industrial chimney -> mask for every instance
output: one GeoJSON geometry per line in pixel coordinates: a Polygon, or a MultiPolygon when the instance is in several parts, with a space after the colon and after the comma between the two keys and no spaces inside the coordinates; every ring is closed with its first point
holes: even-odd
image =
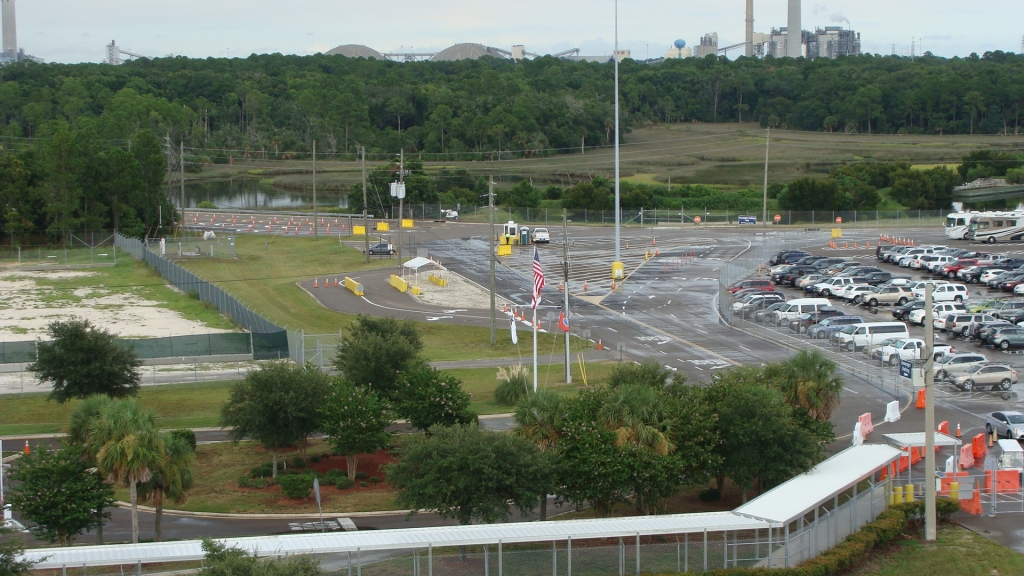
{"type": "Polygon", "coordinates": [[[17,58],[18,47],[15,14],[15,0],[0,0],[2,3],[2,38],[3,52],[13,57],[17,58]]]}
{"type": "Polygon", "coordinates": [[[748,58],[753,56],[753,29],[754,24],[753,9],[753,0],[746,0],[746,33],[745,37],[746,45],[745,54],[748,58]]]}
{"type": "Polygon", "coordinates": [[[788,7],[788,18],[786,44],[786,56],[796,58],[802,56],[802,33],[801,10],[801,0],[789,0],[788,7]]]}

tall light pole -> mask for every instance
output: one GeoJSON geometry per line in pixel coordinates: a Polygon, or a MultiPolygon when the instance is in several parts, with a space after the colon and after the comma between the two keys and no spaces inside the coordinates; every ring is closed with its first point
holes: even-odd
{"type": "MultiPolygon", "coordinates": [[[[563,313],[565,317],[565,321],[569,323],[569,283],[570,265],[568,252],[567,213],[563,208],[563,269],[564,279],[563,288],[563,313]]],[[[565,381],[567,385],[572,383],[570,348],[570,334],[567,330],[565,333],[565,381]]]]}
{"type": "Polygon", "coordinates": [[[400,273],[402,269],[402,226],[404,202],[404,147],[400,154],[400,181],[399,179],[401,193],[399,197],[400,204],[399,208],[398,229],[398,236],[399,240],[397,253],[398,257],[398,265],[400,273]]]}
{"type": "Polygon", "coordinates": [[[495,272],[495,259],[496,261],[495,246],[494,209],[493,176],[488,176],[488,208],[490,229],[489,252],[490,306],[490,340],[492,345],[496,344],[496,295],[495,272]]]}
{"type": "Polygon", "coordinates": [[[614,167],[615,177],[614,190],[615,212],[615,257],[612,274],[613,279],[621,279],[623,275],[623,266],[621,261],[620,244],[620,222],[621,218],[620,201],[620,142],[619,83],[619,75],[618,24],[618,0],[615,0],[615,33],[613,57],[614,67],[614,125],[615,142],[614,147],[614,167]]]}
{"type": "Polygon", "coordinates": [[[363,220],[364,242],[364,249],[365,261],[367,264],[370,262],[369,247],[367,190],[366,170],[365,161],[365,146],[360,146],[361,156],[361,168],[363,195],[363,220]]]}
{"type": "Polygon", "coordinates": [[[766,145],[766,152],[764,176],[763,199],[763,226],[767,226],[768,219],[767,218],[767,195],[768,173],[770,138],[770,126],[767,130],[766,145]]]}
{"type": "Polygon", "coordinates": [[[314,217],[313,226],[313,237],[314,241],[318,241],[317,203],[316,158],[316,140],[313,140],[312,145],[312,174],[313,196],[313,213],[314,217]]]}
{"type": "Polygon", "coordinates": [[[932,286],[925,286],[925,351],[927,355],[924,369],[926,405],[925,411],[925,541],[935,541],[937,537],[936,530],[936,499],[935,476],[935,417],[933,368],[934,360],[933,303],[932,286]]]}

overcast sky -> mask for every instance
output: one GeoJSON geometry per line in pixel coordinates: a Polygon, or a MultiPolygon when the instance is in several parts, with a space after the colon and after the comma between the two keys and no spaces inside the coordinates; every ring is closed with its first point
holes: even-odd
{"type": "MultiPolygon", "coordinates": [[[[192,57],[235,57],[258,53],[313,54],[343,44],[364,44],[382,51],[436,51],[457,42],[476,42],[507,49],[513,44],[525,44],[529,52],[548,53],[579,46],[585,55],[610,53],[614,36],[612,0],[327,0],[17,0],[19,44],[26,52],[52,62],[100,62],[105,56],[105,45],[114,39],[120,47],[148,56],[184,55],[192,57]]],[[[860,32],[864,52],[890,54],[894,43],[907,51],[913,38],[936,55],[951,56],[997,50],[1019,52],[1024,31],[1024,4],[1019,0],[890,0],[821,1],[803,0],[803,27],[845,24],[860,32]]],[[[743,41],[745,0],[620,0],[620,43],[638,58],[661,56],[675,39],[682,38],[692,47],[703,33],[718,32],[721,47],[743,41]]],[[[762,32],[785,25],[787,0],[755,0],[755,30],[762,32]]]]}

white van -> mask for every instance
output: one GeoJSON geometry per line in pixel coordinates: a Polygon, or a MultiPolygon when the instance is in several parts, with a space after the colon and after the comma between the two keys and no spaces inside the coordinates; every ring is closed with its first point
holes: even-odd
{"type": "Polygon", "coordinates": [[[818,283],[813,286],[813,291],[826,297],[839,292],[847,286],[855,283],[854,279],[850,277],[832,277],[818,283]]]}
{"type": "Polygon", "coordinates": [[[804,298],[787,301],[784,305],[774,312],[773,322],[778,325],[782,325],[800,317],[803,313],[815,312],[823,308],[832,306],[827,298],[804,298]]]}
{"type": "Polygon", "coordinates": [[[910,338],[907,325],[901,322],[876,322],[853,325],[840,332],[838,340],[840,348],[854,351],[858,351],[866,347],[875,345],[889,338],[906,339],[910,338]]]}
{"type": "Polygon", "coordinates": [[[924,300],[925,294],[925,289],[930,286],[932,291],[933,302],[966,302],[969,298],[969,292],[966,286],[962,284],[955,284],[943,281],[939,281],[931,284],[920,283],[912,289],[915,297],[920,300],[924,300]]]}

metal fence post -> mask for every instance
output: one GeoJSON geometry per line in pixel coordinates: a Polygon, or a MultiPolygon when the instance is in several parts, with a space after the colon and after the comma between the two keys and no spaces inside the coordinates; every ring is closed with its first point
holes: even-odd
{"type": "Polygon", "coordinates": [[[567,576],[572,576],[572,557],[571,536],[567,536],[567,576]]]}
{"type": "MultiPolygon", "coordinates": [[[[503,558],[502,543],[500,539],[498,542],[498,554],[497,552],[498,560],[498,576],[503,576],[503,558]]],[[[431,565],[431,571],[430,576],[432,576],[432,562],[431,565]]]]}
{"type": "Polygon", "coordinates": [[[640,546],[640,535],[638,532],[636,535],[636,575],[639,576],[641,571],[640,546]]]}

